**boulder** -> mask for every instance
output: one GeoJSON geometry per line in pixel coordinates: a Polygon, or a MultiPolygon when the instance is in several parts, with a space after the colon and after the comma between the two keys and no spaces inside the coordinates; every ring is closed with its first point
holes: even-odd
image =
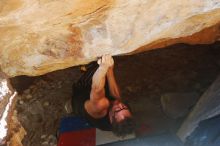
{"type": "Polygon", "coordinates": [[[7,143],[7,145],[12,146],[22,146],[22,144],[21,142],[26,132],[17,119],[17,112],[14,110],[17,96],[17,92],[13,90],[13,89],[8,78],[4,73],[0,72],[0,145],[3,145],[7,143]]]}
{"type": "Polygon", "coordinates": [[[220,0],[205,0],[201,1],[197,0],[186,0],[182,1],[170,0],[150,0],[146,1],[142,0],[75,0],[5,0],[0,2],[0,66],[1,70],[11,77],[22,75],[35,76],[44,74],[53,71],[87,63],[104,54],[121,55],[126,54],[130,54],[153,49],[160,48],[173,44],[178,43],[200,44],[205,43],[213,43],[219,39],[220,13],[220,0]]]}
{"type": "Polygon", "coordinates": [[[167,93],[162,95],[161,98],[161,105],[164,113],[169,117],[175,119],[183,117],[187,115],[191,110],[194,105],[195,105],[199,98],[199,94],[195,92],[184,92],[182,93],[178,92],[174,92],[172,93],[167,93]]]}

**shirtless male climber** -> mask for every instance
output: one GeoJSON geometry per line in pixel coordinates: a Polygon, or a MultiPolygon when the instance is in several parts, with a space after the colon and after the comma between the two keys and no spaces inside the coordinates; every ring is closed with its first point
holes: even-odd
{"type": "Polygon", "coordinates": [[[111,55],[104,55],[96,62],[90,63],[87,68],[87,70],[73,86],[72,106],[74,113],[87,119],[89,123],[99,129],[108,131],[112,131],[115,135],[123,137],[133,132],[134,130],[134,123],[131,110],[128,105],[122,102],[118,86],[115,79],[114,72],[114,61],[111,55]]]}

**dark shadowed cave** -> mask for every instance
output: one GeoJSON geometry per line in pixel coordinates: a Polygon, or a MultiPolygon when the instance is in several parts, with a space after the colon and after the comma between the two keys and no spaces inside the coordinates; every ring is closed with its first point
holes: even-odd
{"type": "MultiPolygon", "coordinates": [[[[192,46],[183,44],[179,44],[168,47],[164,49],[160,49],[149,51],[139,54],[127,56],[118,56],[114,57],[115,61],[115,74],[122,93],[122,98],[130,103],[137,123],[136,136],[148,136],[157,135],[168,131],[175,133],[178,129],[183,120],[190,111],[194,104],[205,91],[218,75],[220,71],[220,43],[217,42],[211,45],[196,45],[192,46]],[[177,106],[178,105],[185,103],[184,98],[190,106],[184,111],[173,110],[163,108],[161,102],[162,97],[173,98],[178,98],[181,100],[175,100],[177,106]]],[[[20,76],[11,79],[14,88],[19,92],[19,96],[16,107],[18,117],[27,133],[23,141],[24,146],[55,146],[57,142],[56,138],[56,134],[61,117],[66,116],[65,105],[66,101],[71,98],[71,85],[79,78],[82,73],[79,66],[53,72],[37,77],[32,77],[20,76]]]]}

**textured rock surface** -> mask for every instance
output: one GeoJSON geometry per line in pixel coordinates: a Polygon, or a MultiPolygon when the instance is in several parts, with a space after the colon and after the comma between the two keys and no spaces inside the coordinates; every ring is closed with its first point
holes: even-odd
{"type": "Polygon", "coordinates": [[[6,139],[9,132],[10,127],[9,123],[10,123],[13,111],[13,106],[15,102],[15,97],[16,93],[14,93],[11,87],[8,79],[6,75],[1,72],[0,73],[0,145],[4,143],[6,139]]]}
{"type": "Polygon", "coordinates": [[[21,142],[21,141],[26,133],[24,129],[21,125],[19,121],[17,119],[17,114],[15,110],[14,112],[14,109],[16,101],[17,98],[16,93],[11,86],[10,82],[6,75],[1,72],[0,73],[0,145],[6,144],[6,141],[8,146],[18,146],[22,145],[21,142]]]}
{"type": "Polygon", "coordinates": [[[187,0],[183,1],[169,0],[151,0],[147,1],[139,0],[104,0],[93,0],[91,1],[83,0],[5,0],[0,2],[0,65],[2,70],[11,76],[15,76],[24,74],[34,76],[80,64],[86,63],[103,54],[109,53],[114,55],[130,53],[136,50],[141,51],[148,50],[180,42],[191,43],[209,43],[213,42],[219,38],[220,6],[220,0],[187,0]],[[192,35],[199,32],[200,34],[192,35]]]}
{"type": "Polygon", "coordinates": [[[18,120],[17,115],[17,111],[14,111],[13,114],[12,119],[10,123],[10,137],[8,137],[8,143],[6,143],[10,146],[23,146],[22,141],[22,140],[26,134],[27,134],[25,130],[21,124],[18,120]]]}
{"type": "Polygon", "coordinates": [[[198,93],[194,92],[184,92],[180,93],[176,92],[177,93],[167,93],[162,95],[161,98],[161,105],[164,112],[168,117],[176,119],[179,118],[186,116],[190,111],[191,109],[196,103],[199,98],[199,97],[198,93]]]}

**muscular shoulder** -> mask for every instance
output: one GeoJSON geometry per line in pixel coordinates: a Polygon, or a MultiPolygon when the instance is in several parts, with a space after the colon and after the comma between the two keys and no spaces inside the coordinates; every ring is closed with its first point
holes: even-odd
{"type": "Polygon", "coordinates": [[[98,118],[106,115],[107,111],[108,111],[109,105],[110,104],[108,99],[106,98],[101,98],[100,100],[93,102],[95,101],[90,100],[86,101],[85,106],[86,109],[89,114],[93,116],[98,118]]]}

